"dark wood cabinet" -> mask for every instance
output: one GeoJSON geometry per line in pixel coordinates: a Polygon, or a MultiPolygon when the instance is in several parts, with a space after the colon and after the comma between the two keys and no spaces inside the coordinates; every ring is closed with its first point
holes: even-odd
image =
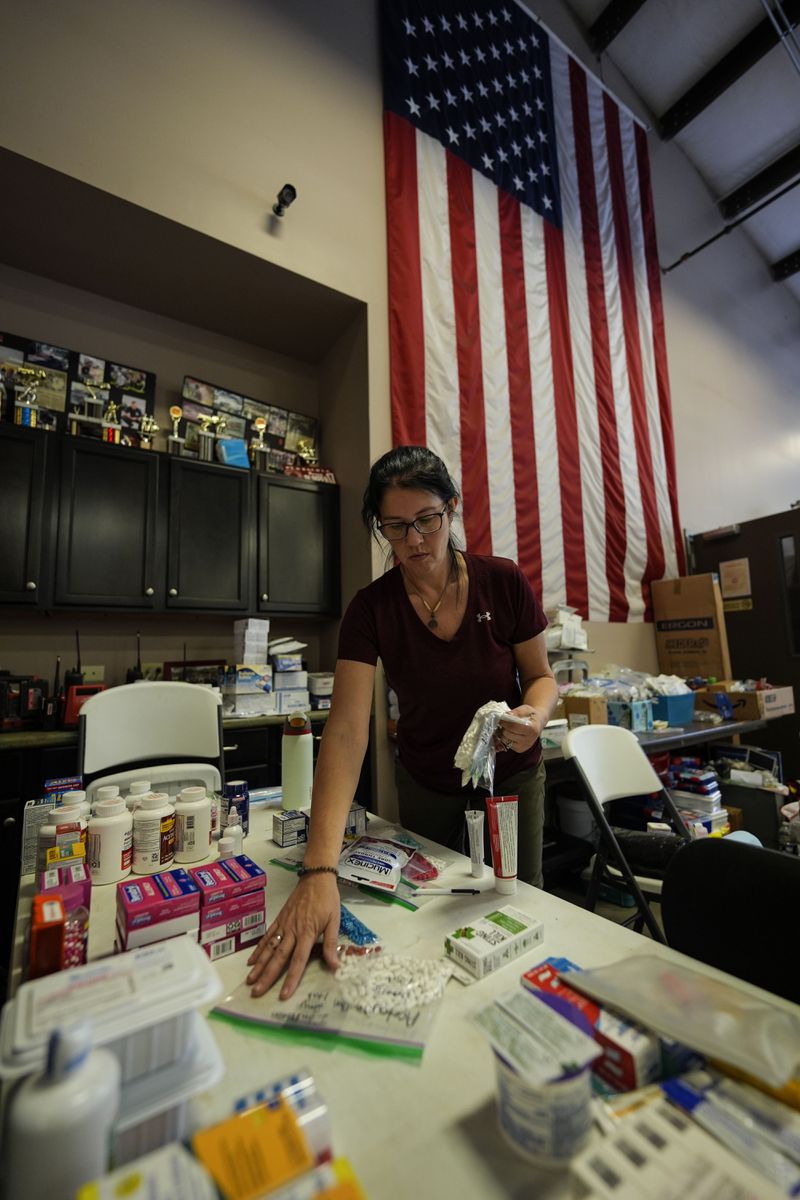
{"type": "Polygon", "coordinates": [[[338,487],[282,476],[257,475],[257,608],[265,612],[300,612],[339,615],[340,607],[339,504],[338,487]]]}
{"type": "Polygon", "coordinates": [[[62,445],[56,564],[55,604],[81,607],[154,609],[161,604],[163,591],[159,577],[157,533],[159,458],[155,454],[76,438],[64,438],[62,445]]]}
{"type": "Polygon", "coordinates": [[[251,498],[250,472],[187,460],[173,459],[170,466],[166,604],[168,608],[234,611],[247,611],[251,606],[251,498]]]}
{"type": "Polygon", "coordinates": [[[47,600],[49,573],[45,569],[46,514],[49,510],[45,503],[47,487],[46,466],[51,434],[2,423],[0,427],[0,484],[2,499],[2,511],[0,517],[0,602],[31,605],[43,603],[47,600]]]}

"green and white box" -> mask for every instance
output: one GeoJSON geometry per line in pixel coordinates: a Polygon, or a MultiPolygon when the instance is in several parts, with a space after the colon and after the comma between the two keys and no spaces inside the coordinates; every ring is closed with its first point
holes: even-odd
{"type": "Polygon", "coordinates": [[[542,943],[544,934],[543,923],[511,906],[505,906],[491,912],[470,925],[459,928],[445,938],[445,951],[447,956],[477,978],[481,978],[525,953],[532,948],[542,943]]]}

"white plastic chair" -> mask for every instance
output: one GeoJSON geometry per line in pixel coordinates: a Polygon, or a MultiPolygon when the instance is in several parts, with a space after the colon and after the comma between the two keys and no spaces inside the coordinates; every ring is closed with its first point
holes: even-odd
{"type": "Polygon", "coordinates": [[[658,794],[665,816],[670,818],[675,833],[688,842],[691,838],[669,793],[664,787],[634,734],[621,727],[605,725],[587,725],[569,731],[562,744],[563,758],[573,761],[600,833],[600,843],[595,859],[587,895],[586,908],[593,912],[602,883],[624,888],[635,899],[637,912],[632,922],[637,931],[646,925],[653,938],[663,943],[665,939],[645,897],[659,898],[662,880],[635,874],[624,853],[606,815],[604,805],[614,800],[658,794]]]}
{"type": "Polygon", "coordinates": [[[150,767],[151,782],[197,778],[197,783],[209,783],[214,775],[208,776],[199,769],[205,762],[216,773],[217,789],[224,780],[222,711],[219,694],[201,686],[180,682],[157,682],[142,681],[109,689],[92,697],[82,707],[79,717],[79,770],[90,787],[91,781],[118,782],[122,786],[132,778],[141,777],[150,767]],[[169,769],[162,769],[156,778],[152,778],[158,764],[167,764],[169,769]]]}

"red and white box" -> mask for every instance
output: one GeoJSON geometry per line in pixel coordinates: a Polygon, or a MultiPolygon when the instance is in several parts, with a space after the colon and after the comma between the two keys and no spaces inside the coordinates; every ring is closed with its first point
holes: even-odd
{"type": "Polygon", "coordinates": [[[200,942],[206,952],[213,961],[247,947],[262,937],[266,928],[266,896],[264,887],[256,891],[214,904],[203,905],[200,912],[200,942]]]}
{"type": "Polygon", "coordinates": [[[148,876],[132,876],[117,885],[117,906],[116,919],[118,939],[124,948],[128,949],[187,932],[196,936],[199,928],[200,891],[185,869],[177,868],[148,876]]]}
{"type": "Polygon", "coordinates": [[[265,889],[267,880],[266,873],[245,854],[222,859],[212,864],[191,868],[189,874],[200,892],[202,906],[229,900],[256,891],[265,889]]]}

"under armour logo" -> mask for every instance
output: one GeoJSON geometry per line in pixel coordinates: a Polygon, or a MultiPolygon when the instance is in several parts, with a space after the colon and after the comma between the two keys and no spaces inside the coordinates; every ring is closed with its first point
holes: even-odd
{"type": "Polygon", "coordinates": [[[477,618],[478,622],[491,621],[491,614],[489,610],[485,612],[477,614],[477,618]]]}

